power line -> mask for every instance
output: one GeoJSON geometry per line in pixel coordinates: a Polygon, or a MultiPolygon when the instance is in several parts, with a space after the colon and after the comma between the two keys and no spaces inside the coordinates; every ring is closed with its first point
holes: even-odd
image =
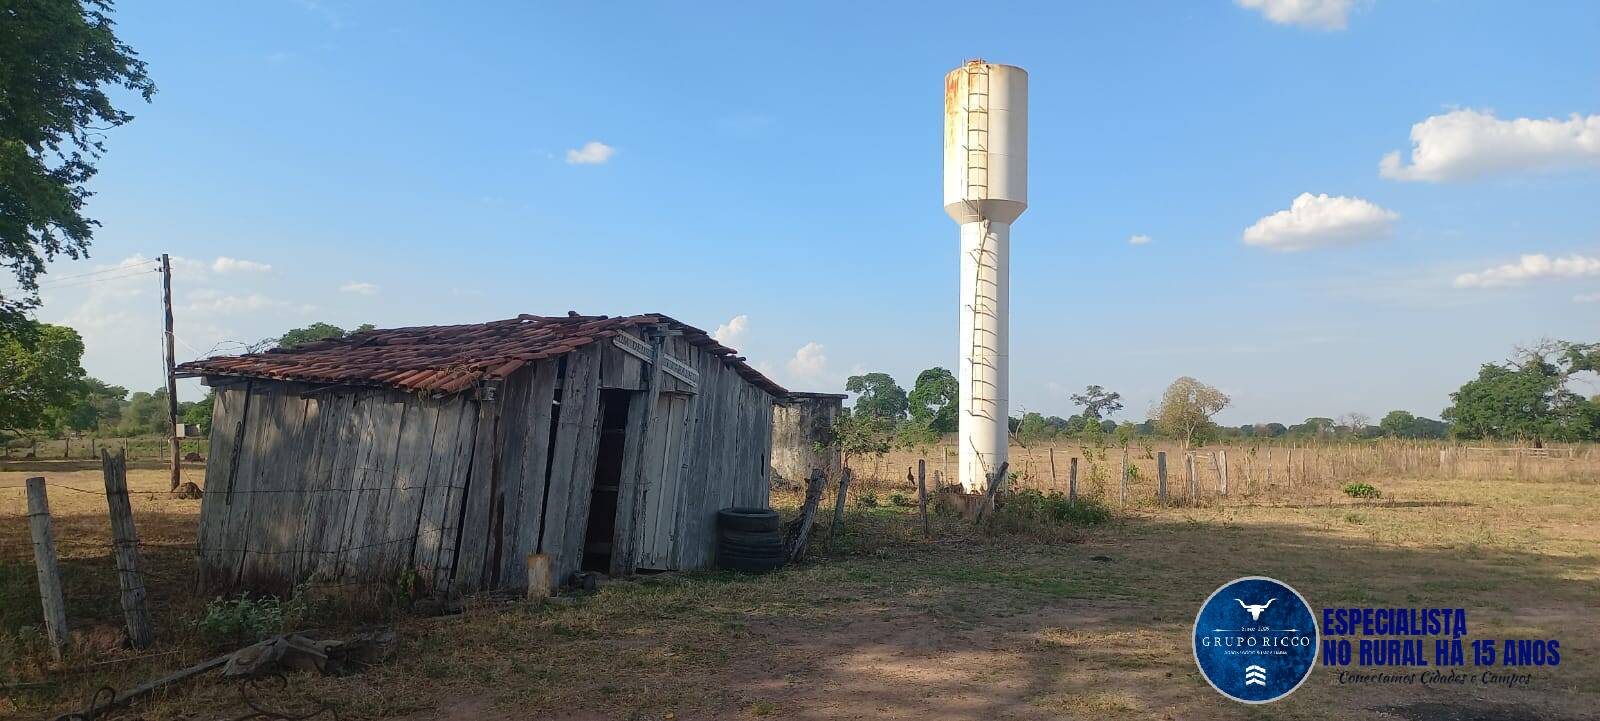
{"type": "MultiPolygon", "coordinates": [[[[36,284],[40,290],[73,287],[117,280],[159,270],[158,268],[147,268],[141,267],[155,261],[147,261],[141,263],[52,279],[36,284]]],[[[9,294],[22,292],[21,287],[2,288],[0,291],[9,294]]]]}
{"type": "Polygon", "coordinates": [[[135,263],[126,264],[100,270],[77,274],[49,278],[50,284],[54,284],[57,282],[106,274],[120,271],[138,269],[142,266],[154,264],[159,261],[153,260],[146,260],[135,263]]]}

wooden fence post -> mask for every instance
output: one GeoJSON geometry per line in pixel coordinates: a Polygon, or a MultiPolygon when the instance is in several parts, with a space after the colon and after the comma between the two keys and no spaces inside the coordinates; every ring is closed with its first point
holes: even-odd
{"type": "Polygon", "coordinates": [[[926,459],[919,459],[917,466],[917,484],[920,514],[925,538],[931,539],[931,529],[928,515],[927,502],[926,473],[926,459]]]}
{"type": "Polygon", "coordinates": [[[25,480],[27,497],[29,521],[42,606],[52,655],[55,660],[61,661],[68,631],[59,567],[44,477],[33,477],[25,480]]]}
{"type": "Polygon", "coordinates": [[[1198,480],[1196,470],[1195,453],[1191,451],[1185,454],[1186,491],[1191,502],[1198,501],[1198,480]]]}
{"type": "Polygon", "coordinates": [[[1167,504],[1167,455],[1165,451],[1158,451],[1157,456],[1158,498],[1161,505],[1167,504]]]}
{"type": "Polygon", "coordinates": [[[1070,458],[1069,475],[1069,501],[1075,501],[1077,497],[1078,461],[1077,457],[1070,458]]]}
{"type": "Polygon", "coordinates": [[[1050,480],[1051,486],[1051,491],[1055,492],[1058,487],[1058,484],[1056,472],[1056,466],[1054,458],[1054,449],[1052,445],[1049,449],[1050,480]]]}
{"type": "Polygon", "coordinates": [[[103,451],[101,457],[113,542],[113,552],[121,590],[121,600],[131,644],[135,648],[147,648],[152,641],[152,632],[146,606],[146,590],[140,570],[138,540],[129,498],[126,476],[126,459],[121,453],[114,457],[103,451]]]}
{"type": "Polygon", "coordinates": [[[830,551],[835,536],[842,522],[848,489],[852,474],[851,469],[847,467],[842,470],[840,482],[836,499],[836,505],[831,526],[830,525],[828,544],[830,551]]]}
{"type": "Polygon", "coordinates": [[[1220,494],[1224,496],[1228,495],[1228,471],[1226,450],[1219,450],[1217,454],[1217,464],[1219,475],[1219,488],[1220,494]]]}
{"type": "Polygon", "coordinates": [[[1129,477],[1129,464],[1128,449],[1125,444],[1123,448],[1121,473],[1120,496],[1120,502],[1125,506],[1127,502],[1127,497],[1129,477]]]}

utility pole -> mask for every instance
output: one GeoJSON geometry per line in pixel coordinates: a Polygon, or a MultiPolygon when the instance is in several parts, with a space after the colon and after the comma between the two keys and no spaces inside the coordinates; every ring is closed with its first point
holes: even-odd
{"type": "Polygon", "coordinates": [[[161,268],[163,288],[164,330],[164,355],[169,421],[167,425],[171,459],[171,490],[176,491],[181,484],[180,451],[179,438],[177,434],[178,406],[175,370],[174,325],[172,299],[171,267],[169,254],[163,253],[161,257],[161,268]]]}

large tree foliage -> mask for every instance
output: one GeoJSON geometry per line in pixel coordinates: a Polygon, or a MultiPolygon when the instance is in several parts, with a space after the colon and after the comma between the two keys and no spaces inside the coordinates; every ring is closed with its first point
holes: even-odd
{"type": "Polygon", "coordinates": [[[926,369],[919,374],[913,388],[908,397],[911,417],[914,423],[932,433],[937,434],[955,432],[958,427],[958,382],[949,370],[939,367],[926,369]]]}
{"type": "Polygon", "coordinates": [[[1083,407],[1082,415],[1086,418],[1101,419],[1108,414],[1113,414],[1123,409],[1119,393],[1106,391],[1101,385],[1088,385],[1083,394],[1073,394],[1072,399],[1075,404],[1083,407]]]}
{"type": "Polygon", "coordinates": [[[1388,413],[1380,421],[1378,426],[1384,436],[1394,438],[1419,438],[1434,439],[1443,438],[1447,435],[1448,425],[1440,421],[1418,416],[1404,410],[1396,410],[1388,413]]]}
{"type": "Polygon", "coordinates": [[[849,377],[846,382],[846,391],[858,394],[854,407],[853,413],[857,415],[863,414],[892,421],[899,421],[906,417],[908,406],[908,398],[906,392],[887,373],[869,373],[862,375],[849,377]]]}
{"type": "Polygon", "coordinates": [[[54,407],[47,412],[51,419],[47,424],[48,429],[57,432],[68,430],[83,432],[95,430],[103,426],[115,426],[120,419],[123,402],[128,393],[127,388],[111,385],[92,377],[85,377],[79,383],[67,405],[54,407]]]}
{"type": "Polygon", "coordinates": [[[93,194],[85,187],[96,171],[94,164],[104,152],[104,130],[129,122],[133,116],[116,108],[105,90],[120,86],[149,100],[156,89],[133,50],[114,36],[110,0],[0,0],[0,264],[14,275],[21,292],[9,298],[0,292],[0,333],[25,331],[24,313],[38,305],[37,277],[44,272],[44,262],[58,256],[85,257],[97,222],[81,214],[85,200],[93,194]]]}
{"type": "Polygon", "coordinates": [[[43,428],[51,423],[53,412],[72,406],[82,390],[85,377],[81,362],[84,347],[82,339],[76,331],[68,327],[27,322],[29,326],[24,333],[0,333],[0,431],[15,433],[43,428]],[[30,337],[30,341],[22,341],[22,336],[30,337]]]}
{"type": "Polygon", "coordinates": [[[334,325],[323,322],[316,322],[305,327],[292,329],[276,339],[274,344],[281,349],[289,349],[303,344],[326,339],[346,337],[355,333],[371,330],[375,327],[371,324],[363,324],[354,329],[349,331],[334,325]]]}
{"type": "Polygon", "coordinates": [[[1481,367],[1478,376],[1451,394],[1452,405],[1444,411],[1443,418],[1452,423],[1452,433],[1461,438],[1512,439],[1529,442],[1538,447],[1546,440],[1571,441],[1594,439],[1600,431],[1600,418],[1595,404],[1569,389],[1569,381],[1574,374],[1595,371],[1600,364],[1600,344],[1580,344],[1553,341],[1528,349],[1520,349],[1516,358],[1506,363],[1489,363],[1481,367]]]}
{"type": "Polygon", "coordinates": [[[1229,397],[1217,389],[1186,375],[1177,379],[1167,388],[1157,409],[1155,420],[1164,433],[1184,439],[1184,448],[1188,449],[1197,441],[1204,441],[1216,427],[1210,418],[1231,403],[1229,397]]]}

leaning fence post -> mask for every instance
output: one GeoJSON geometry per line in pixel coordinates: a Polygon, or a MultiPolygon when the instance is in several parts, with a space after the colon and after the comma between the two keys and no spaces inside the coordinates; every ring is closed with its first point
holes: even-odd
{"type": "Polygon", "coordinates": [[[1068,495],[1069,501],[1075,501],[1077,497],[1078,457],[1071,457],[1069,465],[1069,493],[1068,495]]]}
{"type": "Polygon", "coordinates": [[[842,470],[836,501],[836,505],[831,526],[830,525],[828,544],[830,551],[835,536],[842,522],[848,489],[852,474],[851,469],[847,467],[842,470]]]}
{"type": "Polygon", "coordinates": [[[919,459],[917,466],[917,483],[920,514],[925,538],[931,539],[931,529],[929,521],[927,506],[926,471],[926,459],[919,459]]]}
{"type": "Polygon", "coordinates": [[[61,660],[68,631],[58,560],[47,496],[44,477],[33,477],[25,480],[27,497],[29,521],[41,600],[52,655],[55,660],[61,660]]]}
{"type": "Polygon", "coordinates": [[[1165,451],[1158,451],[1157,456],[1158,498],[1160,504],[1165,505],[1167,501],[1167,455],[1165,451]]]}
{"type": "Polygon", "coordinates": [[[152,641],[152,632],[146,606],[146,590],[140,570],[138,540],[128,492],[126,476],[126,457],[120,453],[115,457],[102,449],[101,459],[113,540],[113,550],[121,591],[121,603],[126,620],[130,641],[134,648],[146,648],[152,641]]]}

